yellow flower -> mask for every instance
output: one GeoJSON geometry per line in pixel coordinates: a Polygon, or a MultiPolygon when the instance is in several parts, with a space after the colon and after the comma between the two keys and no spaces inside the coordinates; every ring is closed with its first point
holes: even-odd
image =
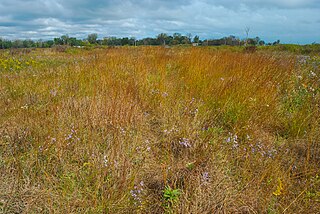
{"type": "Polygon", "coordinates": [[[91,166],[91,163],[89,162],[85,162],[83,165],[83,167],[87,166],[91,166]]]}
{"type": "Polygon", "coordinates": [[[283,185],[281,180],[279,178],[278,181],[278,185],[276,191],[273,192],[273,195],[278,196],[282,194],[283,192],[283,185]]]}

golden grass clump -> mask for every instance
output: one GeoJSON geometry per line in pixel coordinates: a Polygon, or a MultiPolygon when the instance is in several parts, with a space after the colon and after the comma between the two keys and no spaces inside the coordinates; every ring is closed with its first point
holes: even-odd
{"type": "Polygon", "coordinates": [[[319,139],[320,127],[320,80],[319,57],[299,56],[280,52],[272,53],[261,50],[253,52],[193,47],[164,48],[160,47],[123,47],[108,49],[56,51],[48,49],[31,51],[23,55],[17,55],[0,52],[0,212],[5,213],[317,213],[320,209],[320,179],[319,175],[320,153],[319,139]]]}

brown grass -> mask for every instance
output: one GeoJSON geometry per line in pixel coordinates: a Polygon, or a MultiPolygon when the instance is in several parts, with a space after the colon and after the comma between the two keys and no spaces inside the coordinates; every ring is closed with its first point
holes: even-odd
{"type": "Polygon", "coordinates": [[[47,50],[35,50],[23,55],[11,55],[2,51],[0,58],[0,210],[4,213],[316,213],[320,210],[319,143],[320,112],[319,77],[319,58],[314,57],[304,64],[299,64],[296,56],[282,53],[269,53],[261,51],[252,53],[231,51],[224,49],[214,50],[207,48],[171,48],[151,47],[123,48],[84,50],[73,49],[62,52],[47,50]],[[164,199],[164,191],[168,186],[181,192],[177,199],[172,203],[164,199]]]}

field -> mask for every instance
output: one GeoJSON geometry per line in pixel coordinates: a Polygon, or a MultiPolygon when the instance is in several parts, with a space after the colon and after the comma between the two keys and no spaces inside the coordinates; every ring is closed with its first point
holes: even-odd
{"type": "Polygon", "coordinates": [[[316,55],[300,55],[283,51],[260,50],[249,52],[239,49],[199,47],[123,47],[119,48],[75,49],[37,49],[29,51],[0,51],[0,212],[5,213],[254,213],[318,213],[320,208],[320,57],[316,55]]]}

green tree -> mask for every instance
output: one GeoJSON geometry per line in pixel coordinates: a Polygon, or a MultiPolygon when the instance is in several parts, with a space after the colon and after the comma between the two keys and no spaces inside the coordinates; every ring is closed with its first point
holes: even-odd
{"type": "Polygon", "coordinates": [[[199,43],[200,39],[198,35],[196,35],[193,39],[193,43],[199,43]]]}
{"type": "Polygon", "coordinates": [[[63,35],[62,37],[61,35],[61,40],[64,46],[65,45],[69,45],[69,36],[67,35],[63,35]]]}
{"type": "Polygon", "coordinates": [[[12,47],[15,48],[23,48],[23,41],[21,40],[14,40],[12,44],[12,47]]]}
{"type": "Polygon", "coordinates": [[[63,45],[63,40],[60,38],[54,38],[54,44],[57,45],[63,45]]]}
{"type": "Polygon", "coordinates": [[[98,35],[95,33],[91,33],[93,34],[89,34],[87,38],[88,42],[91,44],[95,44],[97,41],[98,35]]]}
{"type": "Polygon", "coordinates": [[[264,46],[265,45],[265,41],[261,40],[260,39],[259,44],[260,46],[264,46]]]}
{"type": "Polygon", "coordinates": [[[158,35],[157,38],[160,42],[161,44],[166,45],[166,40],[168,37],[168,35],[166,33],[162,33],[158,35]]]}
{"type": "Polygon", "coordinates": [[[23,41],[23,47],[26,48],[30,48],[34,46],[34,42],[32,40],[28,39],[27,39],[23,41]]]}
{"type": "Polygon", "coordinates": [[[186,37],[188,38],[188,43],[191,43],[192,39],[192,34],[191,33],[187,33],[186,37]]]}

